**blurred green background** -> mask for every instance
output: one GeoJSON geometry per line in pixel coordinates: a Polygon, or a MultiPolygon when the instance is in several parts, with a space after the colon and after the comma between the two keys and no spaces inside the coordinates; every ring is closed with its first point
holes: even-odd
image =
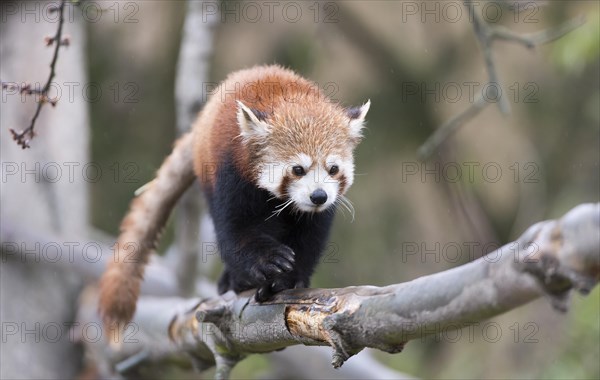
{"type": "MultiPolygon", "coordinates": [[[[558,41],[529,50],[515,43],[495,42],[494,55],[503,88],[512,108],[511,116],[502,116],[493,103],[451,137],[433,159],[423,163],[417,160],[416,151],[436,127],[471,104],[469,89],[479,94],[488,80],[483,58],[462,2],[345,1],[317,6],[312,2],[295,2],[301,17],[283,13],[284,6],[275,7],[271,23],[263,3],[252,2],[265,12],[256,23],[254,13],[243,15],[247,3],[227,2],[228,9],[237,9],[241,18],[225,17],[215,30],[210,80],[219,83],[230,71],[265,63],[280,63],[317,82],[326,92],[344,105],[358,105],[370,98],[372,103],[366,136],[356,152],[357,179],[348,195],[356,207],[356,220],[339,213],[331,239],[332,243],[312,282],[315,287],[340,287],[363,284],[384,285],[406,281],[468,262],[519,236],[526,227],[540,220],[558,217],[580,202],[599,202],[600,86],[599,2],[584,1],[553,1],[543,7],[534,4],[515,14],[506,7],[488,9],[487,20],[524,34],[556,26],[574,16],[585,15],[586,24],[558,41]]],[[[115,23],[108,19],[87,24],[89,80],[107,88],[113,85],[115,98],[106,96],[92,104],[92,160],[104,167],[114,166],[118,177],[103,176],[101,181],[92,184],[93,224],[114,235],[136,189],[151,179],[170,149],[175,136],[174,77],[186,7],[185,1],[140,1],[135,23],[115,23]]],[[[394,368],[422,378],[600,378],[599,290],[585,298],[575,295],[569,314],[553,312],[548,301],[542,299],[463,332],[459,338],[450,333],[409,343],[403,353],[395,355],[380,354],[381,361],[394,368]]],[[[234,376],[258,376],[266,364],[258,356],[241,364],[234,376]]],[[[173,233],[167,233],[162,246],[167,244],[173,233]]]]}

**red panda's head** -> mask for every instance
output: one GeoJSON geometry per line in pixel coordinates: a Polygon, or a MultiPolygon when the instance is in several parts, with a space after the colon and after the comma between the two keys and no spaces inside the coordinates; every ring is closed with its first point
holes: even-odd
{"type": "Polygon", "coordinates": [[[354,181],[354,168],[353,151],[361,139],[365,118],[370,106],[370,100],[360,107],[346,109],[328,101],[321,100],[313,102],[282,102],[266,112],[251,109],[239,101],[237,118],[240,129],[240,137],[250,153],[251,163],[255,170],[255,179],[257,186],[269,191],[278,198],[287,201],[283,204],[305,212],[320,212],[337,203],[341,204],[345,202],[344,195],[354,181]]]}

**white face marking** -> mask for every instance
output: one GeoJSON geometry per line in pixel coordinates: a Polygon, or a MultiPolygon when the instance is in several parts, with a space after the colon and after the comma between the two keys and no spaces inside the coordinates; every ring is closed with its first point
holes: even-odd
{"type": "MultiPolygon", "coordinates": [[[[295,177],[290,183],[288,190],[288,194],[293,201],[296,208],[306,212],[319,212],[328,208],[336,202],[340,189],[340,185],[339,178],[343,177],[346,181],[344,191],[345,192],[353,180],[353,172],[354,168],[352,160],[345,160],[341,157],[337,155],[330,155],[324,160],[318,160],[312,169],[306,171],[306,175],[301,177],[295,177]],[[323,190],[327,195],[327,199],[324,204],[318,205],[312,202],[311,195],[318,190],[323,190]],[[334,175],[330,175],[330,170],[333,165],[337,165],[339,169],[338,173],[334,175]]],[[[292,172],[288,175],[294,176],[292,172]]]]}
{"type": "Polygon", "coordinates": [[[354,165],[352,155],[345,157],[335,154],[316,159],[304,153],[300,153],[288,160],[276,160],[271,152],[266,152],[260,166],[257,181],[258,186],[270,192],[278,198],[283,199],[290,197],[295,208],[305,212],[321,212],[335,204],[341,191],[346,192],[353,182],[354,174],[354,165]],[[321,205],[315,204],[311,199],[311,195],[318,190],[323,190],[327,195],[327,200],[321,205]],[[307,174],[301,176],[294,175],[293,166],[302,166],[307,174]],[[332,176],[329,171],[334,164],[338,167],[338,173],[332,176]],[[344,187],[341,189],[340,178],[344,178],[344,187]],[[288,188],[282,188],[285,182],[288,188]]]}
{"type": "Polygon", "coordinates": [[[308,155],[304,153],[299,153],[297,156],[297,165],[301,166],[307,170],[312,166],[313,162],[312,158],[308,155]]]}
{"type": "Polygon", "coordinates": [[[270,192],[280,199],[285,195],[281,193],[281,186],[284,178],[287,174],[285,169],[288,165],[286,163],[278,162],[274,160],[267,160],[259,167],[259,173],[257,182],[259,187],[264,189],[270,192]]]}
{"type": "Polygon", "coordinates": [[[335,202],[339,187],[339,182],[331,178],[327,169],[321,165],[315,165],[315,167],[307,172],[305,176],[299,177],[289,185],[289,192],[290,198],[294,201],[294,205],[299,209],[306,212],[313,212],[325,210],[335,202]],[[327,194],[327,199],[324,204],[318,205],[312,202],[310,197],[315,191],[321,189],[327,194]]]}

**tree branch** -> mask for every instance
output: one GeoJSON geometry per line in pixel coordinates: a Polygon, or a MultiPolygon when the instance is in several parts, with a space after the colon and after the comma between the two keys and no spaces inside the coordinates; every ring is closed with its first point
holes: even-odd
{"type": "MultiPolygon", "coordinates": [[[[475,4],[471,1],[464,2],[469,14],[469,19],[473,21],[473,28],[483,54],[488,74],[488,84],[500,87],[500,82],[493,57],[492,46],[491,46],[495,38],[494,33],[495,29],[488,24],[475,9],[475,4]]],[[[498,105],[502,114],[507,115],[510,113],[510,105],[505,97],[500,96],[498,105]]],[[[496,96],[503,92],[497,91],[496,96]]]]}
{"type": "MultiPolygon", "coordinates": [[[[113,260],[114,238],[101,236],[94,236],[90,238],[79,236],[72,236],[66,237],[32,231],[25,227],[3,223],[0,227],[0,242],[2,254],[2,262],[9,260],[18,260],[24,263],[39,263],[78,273],[82,278],[97,281],[103,274],[108,263],[113,260]]],[[[158,296],[174,296],[179,294],[176,278],[172,270],[164,265],[160,257],[153,256],[146,270],[145,277],[141,290],[142,294],[158,296]]],[[[100,233],[92,233],[92,235],[100,235],[100,233]]]]}
{"type": "MultiPolygon", "coordinates": [[[[560,38],[585,23],[584,17],[580,17],[570,20],[556,28],[543,30],[538,32],[527,34],[519,34],[501,26],[493,26],[485,21],[475,7],[478,2],[469,1],[464,2],[470,18],[473,22],[473,28],[483,54],[486,68],[488,73],[488,87],[497,89],[495,94],[489,94],[490,99],[498,99],[498,107],[503,115],[510,115],[510,105],[503,93],[493,56],[492,45],[494,41],[500,40],[519,43],[530,49],[543,44],[548,43],[560,38]]],[[[440,126],[418,149],[418,156],[423,161],[428,160],[444,141],[460,127],[476,116],[491,101],[480,95],[470,106],[459,114],[440,126]]]]}
{"type": "MultiPolygon", "coordinates": [[[[64,11],[65,5],[67,0],[61,0],[60,4],[56,7],[51,9],[52,12],[58,12],[59,16],[58,24],[56,34],[52,37],[46,37],[45,41],[47,46],[54,44],[54,50],[52,59],[50,65],[50,74],[43,88],[39,91],[33,91],[41,95],[36,107],[36,109],[28,127],[25,130],[18,132],[11,128],[10,131],[14,140],[24,149],[29,148],[29,144],[35,135],[35,124],[43,106],[48,103],[55,107],[56,101],[48,99],[48,93],[51,84],[56,74],[56,66],[58,59],[59,51],[61,46],[70,44],[68,38],[63,39],[64,11]]],[[[6,88],[5,83],[2,84],[3,89],[6,88]]]]}
{"type": "Polygon", "coordinates": [[[419,148],[417,154],[423,160],[428,159],[450,135],[457,131],[459,127],[463,125],[476,116],[487,106],[491,103],[486,100],[483,95],[480,94],[472,104],[460,113],[452,117],[442,124],[419,148]]]}
{"type": "Polygon", "coordinates": [[[226,378],[233,366],[249,354],[269,352],[296,344],[333,346],[332,365],[338,368],[350,357],[367,346],[392,353],[400,352],[407,341],[467,326],[515,308],[542,296],[547,296],[558,310],[565,310],[570,290],[575,289],[586,295],[595,285],[600,277],[600,204],[584,204],[573,209],[560,219],[537,223],[528,229],[518,240],[466,265],[404,283],[383,287],[361,286],[338,289],[300,289],[281,292],[270,302],[259,304],[254,301],[252,292],[236,295],[230,292],[221,297],[200,301],[177,299],[140,299],[134,323],[139,329],[141,338],[123,345],[121,355],[130,355],[147,349],[146,359],[155,359],[166,355],[185,352],[191,355],[200,369],[217,365],[217,378],[226,378]]]}
{"type": "MultiPolygon", "coordinates": [[[[175,93],[177,109],[177,125],[178,135],[182,135],[188,132],[205,101],[207,96],[204,84],[208,82],[209,59],[213,49],[213,33],[219,18],[217,13],[212,14],[202,13],[206,5],[204,1],[188,0],[187,9],[178,61],[175,93]]],[[[199,236],[201,208],[201,195],[200,188],[196,185],[188,189],[181,198],[176,210],[175,242],[181,255],[177,259],[176,276],[180,281],[180,286],[182,293],[191,296],[194,292],[198,271],[199,236]]]]}
{"type": "Polygon", "coordinates": [[[521,34],[516,33],[507,28],[501,26],[497,26],[491,29],[491,33],[490,38],[493,40],[502,40],[521,44],[529,49],[535,48],[537,46],[552,42],[560,38],[581,26],[585,23],[585,18],[582,16],[572,19],[553,29],[547,29],[533,33],[521,34]]]}

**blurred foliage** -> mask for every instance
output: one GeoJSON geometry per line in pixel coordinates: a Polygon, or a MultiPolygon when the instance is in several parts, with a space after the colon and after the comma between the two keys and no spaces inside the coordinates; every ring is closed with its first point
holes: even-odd
{"type": "MultiPolygon", "coordinates": [[[[274,22],[225,21],[217,26],[210,81],[219,82],[231,71],[257,64],[279,62],[316,81],[320,86],[335,90],[332,96],[346,106],[372,100],[365,140],[356,151],[356,181],[348,195],[356,207],[356,220],[339,214],[331,239],[332,243],[314,277],[313,286],[332,287],[365,284],[382,285],[401,282],[467,262],[520,235],[526,227],[542,219],[558,217],[578,203],[599,201],[600,79],[598,2],[554,2],[519,16],[532,16],[537,22],[525,24],[506,9],[499,23],[516,31],[530,32],[557,25],[569,18],[584,13],[588,23],[562,39],[532,51],[511,43],[494,44],[494,53],[505,94],[511,98],[512,114],[503,118],[493,104],[446,142],[434,160],[423,164],[416,159],[416,150],[438,125],[469,105],[467,82],[475,82],[479,92],[487,79],[482,56],[465,13],[458,23],[408,14],[405,1],[337,2],[331,23],[315,22],[309,3],[302,3],[305,17],[293,24],[276,16],[274,22]],[[502,177],[491,182],[481,170],[487,163],[501,167],[502,177]],[[445,90],[450,83],[463,91],[455,102],[445,90]],[[463,175],[456,181],[447,180],[449,170],[458,165],[463,175]],[[469,178],[466,163],[477,163],[474,178],[469,178]],[[463,248],[457,260],[449,258],[455,245],[463,248]],[[473,250],[466,250],[464,243],[473,244],[473,250]]],[[[140,2],[139,24],[96,23],[88,25],[90,80],[105,85],[134,83],[136,103],[115,102],[107,96],[92,105],[92,156],[107,172],[118,162],[119,180],[105,176],[92,186],[94,224],[114,235],[135,189],[149,181],[171,147],[175,134],[173,87],[185,2],[140,2]],[[132,181],[124,181],[128,163],[133,163],[132,181]]],[[[599,378],[599,290],[584,298],[574,297],[573,308],[565,317],[551,311],[547,301],[541,300],[494,319],[505,333],[500,341],[492,343],[483,339],[479,329],[473,338],[453,342],[432,338],[410,342],[401,355],[377,354],[390,367],[425,378],[599,378]],[[530,321],[537,328],[535,344],[514,338],[515,333],[527,334],[530,321]]],[[[238,377],[260,376],[269,365],[264,357],[256,355],[243,362],[233,373],[238,377]]],[[[240,3],[227,2],[230,10],[240,3]]]]}
{"type": "Polygon", "coordinates": [[[589,14],[585,24],[581,27],[557,41],[553,45],[552,57],[555,63],[561,67],[566,72],[581,73],[588,64],[597,60],[600,53],[600,15],[593,13],[589,14]]]}
{"type": "Polygon", "coordinates": [[[571,311],[571,315],[568,322],[565,327],[568,336],[565,343],[564,352],[560,359],[550,364],[548,368],[541,369],[538,374],[539,378],[558,379],[572,378],[576,379],[593,378],[600,374],[600,332],[600,321],[598,318],[598,311],[600,308],[600,290],[597,286],[594,291],[586,298],[578,297],[574,297],[571,311]],[[588,337],[597,337],[595,341],[588,337]]]}

